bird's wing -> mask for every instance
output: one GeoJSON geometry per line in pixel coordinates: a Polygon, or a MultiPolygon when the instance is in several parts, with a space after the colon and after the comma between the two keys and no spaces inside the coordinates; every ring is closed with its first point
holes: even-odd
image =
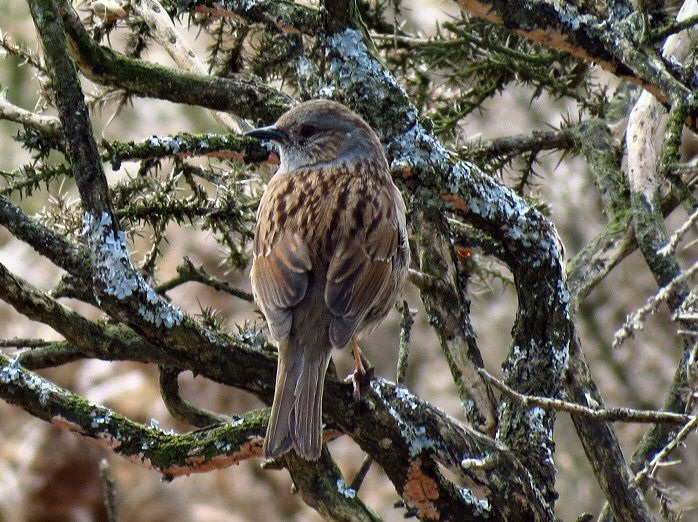
{"type": "Polygon", "coordinates": [[[265,316],[272,335],[275,339],[280,340],[288,335],[292,322],[291,308],[299,303],[305,296],[308,285],[308,273],[312,267],[310,252],[308,246],[301,236],[294,232],[281,230],[281,223],[274,206],[274,196],[277,190],[285,188],[273,186],[271,182],[261,201],[255,237],[254,256],[251,272],[251,281],[255,299],[265,316]]]}
{"type": "Polygon", "coordinates": [[[348,234],[337,246],[329,263],[325,293],[325,300],[328,308],[334,316],[330,327],[330,340],[335,347],[341,347],[347,344],[391,279],[394,258],[397,252],[399,241],[399,233],[397,205],[404,205],[400,197],[394,197],[398,190],[391,186],[382,186],[377,198],[371,200],[364,198],[359,205],[347,211],[352,221],[362,221],[363,226],[359,226],[356,234],[348,234]]]}

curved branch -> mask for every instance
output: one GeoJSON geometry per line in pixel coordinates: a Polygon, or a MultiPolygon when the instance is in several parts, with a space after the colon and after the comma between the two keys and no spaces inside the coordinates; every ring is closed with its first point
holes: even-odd
{"type": "Polygon", "coordinates": [[[180,394],[178,376],[182,371],[181,369],[159,365],[159,381],[160,393],[164,403],[168,411],[173,417],[181,422],[197,427],[203,428],[214,424],[221,423],[230,422],[230,418],[195,406],[182,398],[180,394]]]}
{"type": "Polygon", "coordinates": [[[122,88],[138,96],[157,98],[174,102],[195,105],[222,111],[230,110],[242,117],[265,122],[272,122],[291,105],[293,99],[275,89],[252,79],[234,79],[204,76],[134,59],[97,44],[86,32],[77,14],[66,0],[59,0],[59,6],[77,63],[84,75],[96,83],[122,88]]]}
{"type": "Polygon", "coordinates": [[[144,467],[159,471],[168,479],[184,475],[224,468],[250,458],[261,456],[263,436],[268,418],[268,409],[252,411],[230,423],[181,435],[166,432],[156,427],[148,427],[135,422],[105,407],[92,404],[84,398],[58,386],[23,368],[4,355],[0,355],[0,399],[19,406],[34,416],[76,433],[91,443],[109,449],[119,456],[144,467]]]}
{"type": "Polygon", "coordinates": [[[629,80],[640,85],[666,105],[673,99],[683,98],[690,94],[690,89],[677,80],[664,63],[651,49],[639,48],[631,36],[638,33],[639,17],[631,17],[627,11],[624,15],[601,18],[587,12],[580,12],[578,4],[540,1],[527,2],[526,9],[521,9],[520,3],[501,0],[456,0],[461,9],[477,17],[507,28],[523,36],[546,46],[562,50],[589,63],[596,63],[619,78],[629,80]]]}

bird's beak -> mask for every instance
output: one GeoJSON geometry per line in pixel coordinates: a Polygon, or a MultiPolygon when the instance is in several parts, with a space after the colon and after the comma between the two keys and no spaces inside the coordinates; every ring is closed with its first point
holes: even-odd
{"type": "Polygon", "coordinates": [[[246,136],[262,140],[269,140],[278,142],[282,142],[287,138],[286,133],[276,128],[276,127],[272,125],[270,126],[262,127],[245,133],[246,136]]]}

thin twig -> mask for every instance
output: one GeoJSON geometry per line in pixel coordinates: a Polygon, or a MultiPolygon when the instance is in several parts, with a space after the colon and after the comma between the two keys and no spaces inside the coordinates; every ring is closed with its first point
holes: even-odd
{"type": "Polygon", "coordinates": [[[408,360],[410,349],[411,330],[414,323],[414,313],[409,307],[407,301],[403,300],[397,309],[401,312],[399,351],[396,375],[396,383],[401,386],[405,384],[408,365],[408,360]]]}
{"type": "Polygon", "coordinates": [[[158,286],[156,290],[162,294],[184,283],[193,281],[201,283],[220,291],[226,292],[233,296],[251,303],[254,299],[252,294],[236,287],[227,282],[210,275],[205,272],[203,268],[194,266],[190,259],[185,257],[182,264],[177,268],[178,276],[158,286]]]}
{"type": "Polygon", "coordinates": [[[669,443],[662,448],[636,475],[635,480],[635,484],[639,483],[647,476],[654,476],[662,461],[676,448],[680,445],[683,441],[698,425],[698,417],[689,415],[688,420],[677,434],[671,439],[669,443]]]}
{"type": "Polygon", "coordinates": [[[614,349],[619,347],[630,335],[634,331],[641,328],[645,317],[656,310],[660,304],[671,297],[676,288],[692,278],[694,274],[698,272],[698,261],[688,269],[682,272],[673,280],[648,299],[645,305],[629,316],[624,324],[615,334],[612,346],[614,349]]]}
{"type": "Polygon", "coordinates": [[[369,455],[366,455],[363,461],[352,482],[349,487],[349,489],[358,492],[361,487],[362,483],[370,469],[373,462],[373,458],[369,455]]]}
{"type": "Polygon", "coordinates": [[[163,366],[159,366],[159,380],[160,392],[168,412],[176,419],[187,424],[201,428],[221,423],[230,422],[230,418],[218,414],[195,406],[181,397],[179,388],[178,377],[182,370],[170,367],[163,366]]]}
{"type": "Polygon", "coordinates": [[[119,522],[118,510],[116,505],[115,486],[115,482],[111,473],[111,469],[108,460],[105,458],[100,461],[99,468],[100,476],[104,484],[104,498],[107,515],[108,522],[119,522]]]}
{"type": "Polygon", "coordinates": [[[696,209],[689,217],[686,221],[671,237],[669,242],[665,246],[658,250],[658,254],[664,256],[673,254],[675,252],[679,242],[688,231],[698,220],[698,209],[696,209]]]}
{"type": "Polygon", "coordinates": [[[538,406],[548,409],[567,412],[571,414],[583,416],[606,422],[666,423],[675,424],[684,424],[696,418],[694,416],[668,412],[662,412],[651,410],[638,410],[627,408],[592,408],[561,400],[520,394],[484,370],[480,368],[479,372],[483,378],[510,398],[527,406],[538,406]]]}

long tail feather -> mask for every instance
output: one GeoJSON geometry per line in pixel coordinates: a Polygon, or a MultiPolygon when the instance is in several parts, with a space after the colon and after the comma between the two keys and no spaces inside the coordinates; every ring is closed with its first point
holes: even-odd
{"type": "Polygon", "coordinates": [[[279,345],[279,362],[277,370],[275,395],[264,445],[264,458],[276,458],[293,447],[299,455],[308,460],[315,460],[319,458],[322,446],[322,400],[324,379],[330,355],[331,349],[319,350],[306,350],[286,338],[279,345]]]}

